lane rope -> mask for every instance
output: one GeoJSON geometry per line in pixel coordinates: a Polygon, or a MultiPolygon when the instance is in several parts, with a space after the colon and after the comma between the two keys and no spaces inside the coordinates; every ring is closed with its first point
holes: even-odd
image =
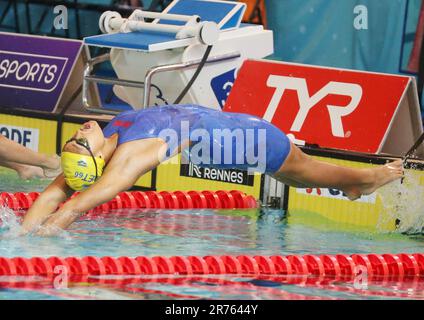
{"type": "Polygon", "coordinates": [[[424,276],[424,254],[367,254],[354,254],[352,255],[309,255],[299,256],[295,255],[283,256],[250,256],[246,255],[234,256],[174,256],[170,257],[160,256],[148,257],[144,256],[136,257],[97,257],[93,256],[79,257],[34,257],[30,258],[16,257],[12,258],[0,257],[0,276],[57,276],[57,270],[66,269],[69,276],[126,275],[167,275],[171,274],[188,275],[213,275],[232,274],[255,275],[266,275],[331,276],[338,279],[348,280],[366,271],[369,278],[382,277],[395,277],[399,280],[424,276]]]}
{"type": "MultiPolygon", "coordinates": [[[[218,191],[180,191],[170,192],[164,191],[158,192],[154,191],[140,192],[142,191],[120,192],[114,199],[95,208],[89,211],[88,214],[92,214],[108,212],[112,210],[123,209],[149,208],[164,209],[238,209],[259,208],[258,201],[252,196],[237,190],[228,191],[220,190],[218,191]]],[[[25,193],[21,192],[13,193],[3,192],[0,195],[0,206],[6,206],[13,210],[27,210],[39,196],[38,192],[25,193]]],[[[79,194],[75,193],[73,197],[79,194]]]]}

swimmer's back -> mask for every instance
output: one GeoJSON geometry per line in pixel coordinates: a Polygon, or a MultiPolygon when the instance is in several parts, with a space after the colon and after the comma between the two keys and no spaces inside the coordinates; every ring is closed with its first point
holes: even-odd
{"type": "Polygon", "coordinates": [[[109,137],[115,133],[119,133],[118,145],[129,141],[159,137],[162,130],[167,129],[175,130],[179,134],[181,130],[181,121],[188,121],[191,130],[198,123],[202,116],[206,114],[221,113],[221,111],[194,105],[166,105],[164,106],[152,107],[147,109],[126,111],[116,116],[103,130],[105,137],[109,137]]]}
{"type": "Polygon", "coordinates": [[[182,141],[182,126],[184,122],[189,134],[189,139],[194,143],[200,142],[194,138],[201,132],[202,136],[199,140],[210,139],[209,144],[212,163],[198,162],[204,166],[212,165],[219,168],[237,168],[246,170],[252,166],[247,159],[249,158],[247,152],[252,152],[256,155],[267,155],[260,164],[261,172],[276,172],[281,166],[290,151],[290,144],[286,135],[273,125],[261,118],[246,114],[225,112],[195,105],[167,105],[140,110],[124,112],[114,118],[104,130],[105,137],[109,137],[115,133],[119,133],[118,145],[129,141],[151,138],[163,138],[169,135],[162,130],[171,130],[177,135],[178,141],[168,142],[168,147],[173,151],[182,141]],[[243,139],[238,141],[232,137],[236,129],[242,133],[243,139]],[[225,155],[232,155],[230,163],[220,163],[220,159],[224,159],[225,155]],[[244,159],[241,163],[236,159],[238,155],[244,159]],[[215,132],[219,132],[219,138],[215,139],[215,132]],[[203,129],[196,134],[191,134],[198,129],[203,129]],[[237,149],[242,144],[242,153],[237,149]]]}
{"type": "Polygon", "coordinates": [[[163,106],[153,107],[147,109],[126,111],[115,117],[103,130],[106,137],[110,137],[114,133],[119,133],[118,145],[129,141],[160,137],[163,130],[173,130],[178,136],[180,142],[183,121],[187,125],[190,132],[196,129],[204,129],[211,134],[214,129],[228,129],[232,130],[237,129],[265,129],[277,132],[280,130],[264,119],[247,114],[227,112],[195,105],[167,105],[163,106]]]}

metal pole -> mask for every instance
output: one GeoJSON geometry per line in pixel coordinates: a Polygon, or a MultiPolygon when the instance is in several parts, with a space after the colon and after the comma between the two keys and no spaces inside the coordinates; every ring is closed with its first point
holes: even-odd
{"type": "MultiPolygon", "coordinates": [[[[191,68],[200,64],[201,59],[197,59],[199,60],[195,60],[182,63],[165,65],[153,67],[148,70],[145,77],[144,84],[144,89],[143,108],[149,107],[150,103],[150,95],[152,79],[153,75],[157,73],[167,72],[172,71],[186,69],[191,68]]],[[[241,57],[241,54],[238,52],[235,52],[226,54],[212,57],[206,61],[206,64],[215,63],[241,57]]]]}
{"type": "Polygon", "coordinates": [[[89,95],[88,90],[89,82],[91,82],[85,78],[89,77],[91,72],[92,72],[94,65],[110,60],[110,56],[109,53],[108,53],[96,57],[89,60],[87,62],[84,69],[83,85],[82,92],[82,101],[83,105],[87,110],[91,107],[88,101],[88,97],[89,95]]]}

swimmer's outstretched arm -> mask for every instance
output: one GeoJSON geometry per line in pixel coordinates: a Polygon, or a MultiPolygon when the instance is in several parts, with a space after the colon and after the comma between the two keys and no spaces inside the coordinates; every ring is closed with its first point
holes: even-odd
{"type": "Polygon", "coordinates": [[[60,208],[44,223],[42,228],[36,234],[44,237],[54,235],[58,232],[58,228],[65,229],[79,217],[89,210],[101,204],[111,200],[120,192],[125,191],[132,187],[139,177],[157,167],[160,162],[158,156],[160,144],[152,141],[141,140],[124,144],[118,147],[100,179],[86,190],[81,193],[67,202],[60,208]]]}
{"type": "Polygon", "coordinates": [[[60,204],[73,194],[73,190],[72,190],[66,185],[65,180],[63,174],[60,174],[40,195],[32,205],[25,216],[22,225],[22,230],[21,235],[25,234],[32,231],[41,225],[50,215],[54,213],[60,204]]]}

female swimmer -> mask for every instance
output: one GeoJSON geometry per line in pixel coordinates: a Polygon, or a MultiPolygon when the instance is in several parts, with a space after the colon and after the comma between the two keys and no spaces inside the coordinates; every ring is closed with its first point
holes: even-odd
{"type": "Polygon", "coordinates": [[[229,113],[193,105],[172,105],[124,112],[117,116],[102,131],[96,121],[86,122],[64,146],[61,158],[63,171],[42,193],[29,210],[23,222],[23,232],[30,232],[42,226],[36,233],[40,235],[53,235],[60,229],[66,228],[75,220],[89,210],[114,198],[117,194],[130,188],[139,177],[158,166],[164,159],[184,150],[184,155],[187,149],[190,160],[204,166],[253,170],[271,175],[278,180],[295,187],[312,187],[333,188],[341,190],[352,200],[374,192],[378,188],[403,176],[403,168],[401,160],[371,169],[354,169],[320,162],[305,154],[288,140],[285,134],[271,124],[262,119],[245,114],[229,113]],[[73,192],[85,190],[68,201],[58,209],[58,205],[69,197],[73,192]]]}

